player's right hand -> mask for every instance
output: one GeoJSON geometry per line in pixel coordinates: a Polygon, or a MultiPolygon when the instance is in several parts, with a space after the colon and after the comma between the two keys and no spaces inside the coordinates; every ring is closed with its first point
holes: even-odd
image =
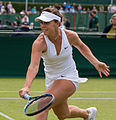
{"type": "Polygon", "coordinates": [[[19,90],[19,96],[23,98],[24,98],[24,94],[27,93],[29,95],[30,95],[30,91],[29,88],[23,88],[19,90]]]}

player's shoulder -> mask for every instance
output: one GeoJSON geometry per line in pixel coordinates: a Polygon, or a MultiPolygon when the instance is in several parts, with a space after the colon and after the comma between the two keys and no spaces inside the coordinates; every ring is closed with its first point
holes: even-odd
{"type": "Polygon", "coordinates": [[[39,41],[43,41],[44,39],[44,34],[42,32],[37,38],[36,40],[39,41]]]}
{"type": "Polygon", "coordinates": [[[43,44],[45,40],[44,38],[44,34],[42,32],[36,39],[34,42],[34,44],[43,44]]]}
{"type": "Polygon", "coordinates": [[[46,45],[44,37],[44,34],[43,33],[39,35],[34,42],[32,46],[32,48],[43,52],[44,50],[45,52],[47,48],[46,45]]]}
{"type": "Polygon", "coordinates": [[[72,39],[77,37],[78,35],[75,31],[64,29],[64,30],[66,34],[68,39],[72,39]]]}
{"type": "Polygon", "coordinates": [[[74,36],[78,34],[74,31],[65,29],[64,30],[67,36],[74,36]]]}

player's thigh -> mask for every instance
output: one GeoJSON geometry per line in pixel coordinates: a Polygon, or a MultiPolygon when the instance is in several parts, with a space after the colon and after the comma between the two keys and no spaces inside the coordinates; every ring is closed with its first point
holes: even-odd
{"type": "Polygon", "coordinates": [[[74,93],[76,89],[73,83],[71,82],[73,81],[67,80],[56,80],[46,92],[47,93],[53,94],[55,97],[55,101],[53,105],[54,106],[61,104],[62,102],[68,99],[68,97],[69,97],[74,93]]]}

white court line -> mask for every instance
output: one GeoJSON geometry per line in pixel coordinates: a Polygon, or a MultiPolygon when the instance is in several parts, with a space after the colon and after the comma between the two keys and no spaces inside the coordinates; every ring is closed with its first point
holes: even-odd
{"type": "Polygon", "coordinates": [[[21,98],[10,98],[4,97],[0,97],[0,100],[14,100],[23,99],[21,98]]]}
{"type": "MultiPolygon", "coordinates": [[[[116,91],[78,91],[77,89],[77,93],[116,93],[116,91]]],[[[8,93],[14,93],[12,92],[16,93],[14,92],[18,93],[18,91],[0,91],[0,93],[4,92],[3,93],[5,92],[8,93]]],[[[31,91],[31,93],[44,93],[46,91],[31,91]]]]}
{"type": "Polygon", "coordinates": [[[16,120],[12,118],[1,112],[0,111],[0,115],[8,119],[9,120],[16,120]]]}
{"type": "Polygon", "coordinates": [[[116,93],[116,91],[77,91],[77,93],[116,93]]]}
{"type": "Polygon", "coordinates": [[[98,99],[103,100],[107,100],[116,99],[116,98],[68,98],[71,99],[89,99],[87,100],[96,99],[94,100],[98,99]]]}
{"type": "MultiPolygon", "coordinates": [[[[89,100],[94,99],[107,100],[116,99],[116,98],[68,98],[73,100],[74,99],[88,99],[89,100]]],[[[3,97],[5,98],[1,97],[0,100],[8,100],[6,99],[12,100],[16,100],[21,99],[23,98],[7,98],[3,97]]]]}
{"type": "MultiPolygon", "coordinates": [[[[2,92],[5,93],[3,92],[10,93],[18,93],[20,91],[0,91],[1,94],[2,92]]],[[[46,91],[44,91],[30,91],[33,93],[42,93],[46,91]]]]}

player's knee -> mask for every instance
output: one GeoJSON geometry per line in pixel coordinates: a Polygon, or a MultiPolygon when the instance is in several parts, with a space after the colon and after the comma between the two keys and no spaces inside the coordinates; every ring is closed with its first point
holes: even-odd
{"type": "Polygon", "coordinates": [[[66,117],[67,116],[61,115],[59,116],[57,116],[59,120],[64,120],[66,117]]]}

